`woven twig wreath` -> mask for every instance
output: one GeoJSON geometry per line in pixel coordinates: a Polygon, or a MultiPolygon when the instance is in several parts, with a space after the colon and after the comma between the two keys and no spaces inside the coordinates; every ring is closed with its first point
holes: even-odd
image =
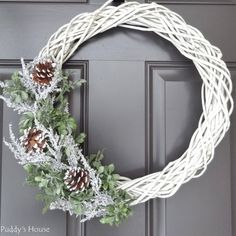
{"type": "MultiPolygon", "coordinates": [[[[82,13],[60,28],[51,36],[47,44],[41,51],[38,58],[51,58],[56,62],[59,69],[61,69],[63,63],[67,61],[82,43],[98,34],[115,27],[123,27],[143,31],[150,31],[155,33],[169,41],[186,57],[192,60],[198,71],[203,81],[201,92],[202,106],[203,112],[199,121],[198,126],[191,139],[188,149],[177,159],[169,164],[161,171],[154,173],[132,180],[125,177],[120,177],[116,186],[116,191],[123,190],[131,196],[132,200],[129,204],[133,205],[141,203],[157,197],[162,198],[172,197],[182,184],[187,182],[191,179],[201,176],[214,156],[215,148],[223,138],[230,125],[230,118],[233,108],[233,101],[231,96],[232,88],[232,83],[230,78],[230,74],[222,58],[221,51],[216,47],[210,44],[197,29],[185,23],[181,16],[170,10],[156,3],[146,4],[142,4],[135,2],[128,2],[116,7],[108,5],[113,1],[110,0],[98,9],[91,13],[82,13]]],[[[48,88],[46,94],[54,91],[48,88]]],[[[38,130],[31,130],[31,137],[36,131],[38,130]]],[[[68,171],[66,178],[71,177],[68,171]]],[[[86,171],[82,175],[89,175],[86,171]]],[[[46,64],[41,61],[41,66],[46,64]]],[[[41,130],[46,130],[41,126],[41,130]]],[[[43,132],[47,135],[47,131],[43,132]]]]}

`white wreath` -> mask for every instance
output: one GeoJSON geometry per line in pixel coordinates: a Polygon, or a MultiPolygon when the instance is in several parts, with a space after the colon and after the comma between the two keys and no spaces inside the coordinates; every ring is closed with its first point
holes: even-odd
{"type": "Polygon", "coordinates": [[[41,51],[39,57],[50,55],[62,64],[71,57],[71,56],[82,43],[98,34],[118,26],[143,31],[151,31],[159,35],[174,44],[181,54],[193,61],[203,81],[201,92],[202,106],[203,112],[199,121],[198,126],[191,139],[188,149],[176,160],[170,163],[161,171],[131,180],[125,177],[121,177],[119,188],[125,190],[136,199],[132,204],[133,205],[143,202],[156,197],[165,198],[172,196],[179,188],[182,184],[187,182],[191,179],[202,175],[213,158],[216,147],[223,138],[230,126],[230,118],[233,108],[233,100],[231,95],[232,89],[232,84],[229,71],[222,59],[222,54],[220,50],[205,39],[201,32],[195,28],[185,23],[181,16],[163,6],[155,3],[147,4],[142,4],[135,2],[128,2],[116,7],[108,5],[113,1],[109,0],[103,6],[91,13],[82,13],[60,28],[51,36],[47,44],[41,51]]]}

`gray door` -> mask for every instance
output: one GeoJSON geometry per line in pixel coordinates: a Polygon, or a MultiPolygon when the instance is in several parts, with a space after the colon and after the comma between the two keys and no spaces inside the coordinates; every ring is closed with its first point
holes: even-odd
{"type": "MultiPolygon", "coordinates": [[[[83,45],[64,67],[72,72],[72,78],[84,78],[88,81],[86,87],[75,92],[71,98],[71,109],[80,124],[81,129],[88,133],[87,152],[94,152],[105,147],[106,162],[115,164],[120,174],[133,178],[162,169],[168,162],[177,158],[187,147],[191,136],[196,127],[201,112],[200,95],[201,81],[191,61],[186,60],[170,43],[152,33],[146,33],[125,29],[115,29],[93,38],[83,45]]],[[[235,114],[232,118],[232,128],[216,151],[215,158],[205,175],[182,186],[175,196],[166,200],[156,200],[134,207],[134,215],[118,228],[101,225],[96,219],[81,225],[78,220],[59,211],[48,212],[45,216],[41,214],[42,204],[33,199],[38,190],[22,185],[25,175],[23,169],[17,164],[9,150],[3,144],[0,150],[1,162],[1,227],[19,226],[31,231],[19,235],[71,236],[210,236],[236,236],[236,147],[235,143],[236,133],[236,119],[235,114]],[[49,231],[45,233],[36,232],[43,228],[49,231]]],[[[81,0],[24,0],[20,1],[0,0],[0,79],[7,79],[13,71],[20,67],[19,58],[33,59],[44,45],[49,37],[58,27],[67,22],[74,16],[81,12],[92,11],[102,4],[104,0],[81,0]]],[[[165,0],[160,2],[180,14],[190,24],[200,29],[207,39],[222,49],[226,61],[230,69],[234,83],[236,79],[236,51],[235,47],[236,37],[235,27],[236,17],[236,0],[191,0],[179,1],[165,0]]],[[[19,117],[2,103],[0,109],[0,140],[3,136],[8,137],[8,123],[12,122],[15,129],[19,117]]],[[[1,236],[10,235],[10,233],[2,232],[1,236]]]]}

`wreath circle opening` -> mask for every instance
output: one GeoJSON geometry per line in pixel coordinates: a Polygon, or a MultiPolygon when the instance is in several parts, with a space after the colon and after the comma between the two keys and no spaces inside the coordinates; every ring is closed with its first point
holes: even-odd
{"type": "Polygon", "coordinates": [[[68,23],[59,28],[50,38],[45,46],[40,52],[38,58],[51,58],[58,63],[58,68],[61,69],[63,64],[72,56],[79,46],[91,38],[112,28],[121,27],[143,31],[148,31],[153,32],[172,43],[178,49],[180,53],[193,62],[198,71],[203,83],[201,88],[202,112],[199,121],[198,126],[192,136],[187,149],[179,158],[174,161],[168,163],[163,170],[135,179],[120,176],[118,181],[117,190],[123,190],[129,194],[133,199],[128,205],[135,205],[157,197],[162,198],[170,197],[176,193],[180,186],[193,178],[201,176],[206,170],[208,165],[213,159],[216,147],[224,137],[230,126],[230,118],[233,108],[233,100],[231,95],[232,89],[232,84],[229,71],[225,63],[222,59],[222,54],[219,48],[212,45],[202,34],[199,30],[187,24],[181,16],[165,7],[156,3],[141,4],[136,2],[126,2],[117,7],[108,5],[113,1],[109,0],[102,6],[93,12],[80,14],[75,17],[68,23]]]}

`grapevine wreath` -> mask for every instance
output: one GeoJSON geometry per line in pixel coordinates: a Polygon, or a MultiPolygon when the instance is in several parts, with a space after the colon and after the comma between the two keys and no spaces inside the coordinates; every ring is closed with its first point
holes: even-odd
{"type": "Polygon", "coordinates": [[[112,1],[110,0],[93,12],[80,14],[56,31],[50,38],[47,44],[33,61],[27,64],[22,60],[22,71],[13,74],[12,79],[1,83],[3,93],[1,97],[8,105],[22,115],[19,125],[21,137],[17,139],[14,135],[10,124],[10,142],[4,141],[27,172],[27,182],[41,190],[38,198],[45,202],[45,209],[60,209],[76,215],[82,215],[82,222],[95,217],[101,217],[101,223],[118,224],[130,215],[132,206],[157,197],[164,198],[172,196],[182,184],[202,175],[213,158],[215,148],[223,138],[230,125],[230,118],[233,108],[233,101],[231,96],[232,84],[229,72],[222,58],[221,50],[210,44],[197,29],[189,25],[176,13],[156,3],[142,4],[135,2],[127,2],[117,7],[109,5],[112,1]],[[84,156],[81,146],[85,138],[85,133],[76,134],[76,122],[69,112],[67,94],[76,87],[81,85],[84,81],[71,82],[62,70],[62,66],[71,56],[81,44],[92,37],[114,27],[123,27],[136,30],[153,32],[173,43],[180,53],[192,60],[198,71],[203,82],[201,91],[202,107],[203,111],[196,130],[191,138],[188,149],[176,160],[167,164],[163,170],[133,180],[115,174],[114,165],[102,165],[103,152],[84,156]]]}

